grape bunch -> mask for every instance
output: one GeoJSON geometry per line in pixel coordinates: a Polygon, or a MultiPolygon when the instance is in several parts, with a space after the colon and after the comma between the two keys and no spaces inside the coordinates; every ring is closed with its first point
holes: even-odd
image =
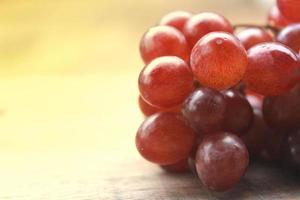
{"type": "Polygon", "coordinates": [[[204,186],[215,191],[226,191],[235,186],[242,178],[252,160],[258,158],[283,164],[300,170],[300,58],[299,54],[300,46],[300,0],[277,0],[277,4],[270,11],[267,18],[267,25],[233,25],[223,16],[210,12],[195,14],[183,11],[172,12],[164,16],[156,26],[149,29],[143,36],[140,43],[140,53],[145,65],[140,74],[138,80],[140,95],[138,100],[140,109],[146,118],[137,131],[136,140],[136,148],[145,159],[158,165],[167,171],[177,173],[193,171],[197,174],[204,186]]]}

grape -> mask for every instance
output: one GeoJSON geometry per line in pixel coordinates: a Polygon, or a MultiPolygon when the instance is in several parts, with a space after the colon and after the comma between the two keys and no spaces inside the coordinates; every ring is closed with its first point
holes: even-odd
{"type": "Polygon", "coordinates": [[[300,1],[298,0],[277,0],[277,4],[279,9],[284,16],[289,20],[298,21],[300,21],[300,11],[299,13],[300,7],[300,1]]]}
{"type": "Polygon", "coordinates": [[[233,90],[229,90],[225,92],[224,93],[226,102],[226,106],[225,117],[223,125],[223,130],[235,133],[235,134],[240,135],[244,133],[251,126],[253,119],[253,111],[251,106],[247,100],[238,92],[233,90]]]}
{"type": "Polygon", "coordinates": [[[272,133],[266,141],[265,147],[263,151],[261,153],[262,158],[266,160],[266,161],[270,161],[275,162],[273,161],[278,161],[283,158],[284,148],[284,141],[285,141],[288,134],[284,132],[276,131],[275,132],[273,131],[272,133]]]}
{"type": "Polygon", "coordinates": [[[274,27],[281,28],[286,26],[292,23],[292,22],[286,19],[279,10],[277,6],[273,6],[271,10],[269,11],[268,16],[268,24],[274,27]]]}
{"type": "Polygon", "coordinates": [[[193,130],[188,126],[181,115],[174,113],[163,112],[152,115],[145,120],[140,127],[137,132],[136,139],[136,146],[138,150],[143,157],[149,161],[153,162],[160,165],[168,165],[176,163],[184,159],[188,158],[193,146],[195,138],[195,134],[193,130]]]}
{"type": "Polygon", "coordinates": [[[243,143],[240,138],[232,134],[224,132],[214,134],[206,137],[198,148],[196,158],[196,166],[197,172],[203,184],[210,189],[216,191],[225,191],[230,189],[240,181],[246,170],[248,166],[249,161],[249,157],[248,152],[246,147],[243,143]]]}
{"type": "Polygon", "coordinates": [[[247,66],[247,54],[243,46],[238,39],[234,36],[230,34],[222,32],[214,32],[206,35],[195,45],[192,51],[191,56],[191,67],[196,78],[202,86],[209,87],[219,90],[227,89],[239,83],[243,77],[247,66]]]}
{"type": "Polygon", "coordinates": [[[246,90],[246,98],[254,110],[254,108],[257,108],[262,109],[263,102],[264,98],[265,97],[257,93],[253,92],[249,90],[246,90]]]}
{"type": "Polygon", "coordinates": [[[267,30],[260,28],[248,28],[244,30],[237,34],[238,39],[241,41],[245,48],[247,50],[252,47],[260,43],[267,42],[271,42],[273,41],[273,37],[272,36],[267,30]]]}
{"type": "Polygon", "coordinates": [[[300,48],[300,23],[296,23],[298,24],[292,24],[288,26],[281,30],[277,37],[277,41],[289,47],[295,51],[295,52],[299,52],[300,48]]]}
{"type": "Polygon", "coordinates": [[[139,105],[139,107],[141,111],[145,116],[149,116],[153,114],[161,111],[162,110],[164,109],[157,107],[151,105],[146,102],[145,101],[140,95],[138,99],[139,105]]]}
{"type": "Polygon", "coordinates": [[[176,56],[181,58],[187,62],[189,61],[190,49],[184,36],[181,32],[174,28],[169,26],[158,26],[149,29],[144,35],[141,40],[140,45],[140,52],[145,64],[147,64],[157,57],[168,56],[176,56]]]}
{"type": "Polygon", "coordinates": [[[296,86],[286,94],[279,96],[269,96],[264,99],[263,108],[264,117],[269,126],[275,129],[278,129],[283,130],[297,128],[295,127],[300,126],[300,84],[296,86]]]}
{"type": "Polygon", "coordinates": [[[300,168],[300,129],[299,129],[290,133],[288,137],[284,142],[283,153],[284,151],[285,160],[288,164],[294,167],[299,170],[300,168]]]}
{"type": "Polygon", "coordinates": [[[181,59],[177,57],[171,56],[166,57],[161,57],[154,60],[147,65],[141,72],[139,78],[139,88],[141,95],[146,102],[157,107],[170,108],[175,106],[181,104],[190,93],[193,89],[193,76],[191,71],[188,65],[181,59]]]}
{"type": "Polygon", "coordinates": [[[184,26],[186,22],[192,15],[191,13],[183,11],[175,11],[168,14],[161,18],[160,25],[166,25],[171,26],[177,29],[182,32],[183,32],[184,26]]]}
{"type": "Polygon", "coordinates": [[[190,171],[189,162],[188,164],[188,159],[184,159],[174,164],[168,165],[162,165],[161,168],[168,172],[175,173],[185,173],[190,171]]]}
{"type": "Polygon", "coordinates": [[[256,156],[260,154],[264,148],[266,144],[266,142],[271,135],[272,134],[272,130],[268,127],[263,118],[263,115],[261,109],[257,107],[253,107],[254,117],[253,122],[249,130],[243,135],[242,134],[242,139],[246,145],[250,154],[251,155],[256,156]]]}
{"type": "Polygon", "coordinates": [[[211,32],[219,31],[230,32],[228,33],[233,33],[233,28],[229,21],[227,19],[220,15],[215,13],[209,12],[204,12],[193,16],[186,22],[183,33],[187,39],[187,40],[191,47],[193,47],[197,42],[200,39],[205,35],[211,32]]]}
{"type": "Polygon", "coordinates": [[[188,120],[192,127],[200,133],[209,134],[222,129],[222,124],[224,120],[225,114],[226,104],[225,97],[219,92],[215,90],[208,88],[200,88],[192,93],[184,102],[182,112],[184,117],[188,120]]]}
{"type": "Polygon", "coordinates": [[[249,63],[245,75],[244,80],[247,85],[249,89],[260,94],[265,95],[278,95],[282,94],[286,92],[293,87],[300,78],[300,68],[299,66],[300,62],[298,56],[291,50],[285,46],[278,43],[263,43],[253,47],[248,50],[248,57],[249,63]]]}

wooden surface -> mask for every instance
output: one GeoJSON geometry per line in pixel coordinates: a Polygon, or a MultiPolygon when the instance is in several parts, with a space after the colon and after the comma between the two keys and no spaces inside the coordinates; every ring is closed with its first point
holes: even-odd
{"type": "Polygon", "coordinates": [[[253,199],[267,200],[282,199],[300,199],[299,180],[294,176],[275,168],[259,165],[251,168],[241,183],[232,191],[222,194],[211,193],[202,188],[198,180],[190,174],[182,175],[172,175],[164,173],[161,169],[143,160],[136,151],[134,142],[135,132],[142,120],[137,105],[137,76],[143,65],[139,57],[138,48],[139,39],[145,30],[157,21],[159,17],[171,10],[183,9],[195,12],[212,10],[224,14],[233,22],[247,22],[264,23],[266,8],[261,6],[262,0],[184,0],[157,0],[147,1],[133,0],[127,1],[109,0],[1,0],[0,5],[0,22],[1,26],[0,37],[0,200],[140,200],[226,199],[230,200],[253,199]]]}

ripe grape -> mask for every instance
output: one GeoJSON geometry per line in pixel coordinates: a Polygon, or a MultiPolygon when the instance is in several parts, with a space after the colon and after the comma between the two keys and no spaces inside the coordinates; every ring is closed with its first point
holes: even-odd
{"type": "Polygon", "coordinates": [[[226,102],[226,106],[225,117],[223,125],[223,130],[231,132],[238,135],[242,135],[251,125],[253,120],[253,111],[251,106],[245,97],[244,97],[238,92],[233,90],[229,90],[225,92],[224,93],[226,102]]]}
{"type": "Polygon", "coordinates": [[[196,160],[196,166],[197,172],[203,184],[210,189],[216,191],[225,191],[230,189],[239,182],[243,175],[244,175],[249,163],[249,157],[248,152],[246,147],[243,143],[240,138],[232,134],[224,132],[219,133],[215,134],[205,137],[197,151],[196,160]]]}
{"type": "Polygon", "coordinates": [[[292,24],[288,26],[281,30],[277,37],[277,41],[289,47],[295,51],[295,52],[299,52],[300,48],[300,23],[296,23],[298,24],[292,24]]]}
{"type": "Polygon", "coordinates": [[[242,139],[246,145],[250,154],[251,155],[255,156],[259,155],[264,148],[266,144],[266,142],[271,135],[272,131],[267,125],[264,120],[263,115],[261,109],[257,107],[253,107],[254,117],[253,122],[249,130],[243,135],[242,134],[242,139]]]}
{"type": "Polygon", "coordinates": [[[193,47],[197,42],[200,39],[205,35],[211,32],[220,31],[231,33],[233,33],[233,28],[229,21],[224,17],[218,14],[210,12],[205,12],[198,14],[191,17],[186,23],[183,31],[186,38],[191,47],[193,47]]]}
{"type": "Polygon", "coordinates": [[[166,165],[162,165],[161,168],[168,172],[175,173],[185,173],[190,171],[190,167],[188,161],[188,159],[184,159],[174,164],[166,165]]]}
{"type": "Polygon", "coordinates": [[[176,56],[181,58],[187,62],[189,61],[190,49],[184,36],[181,32],[174,28],[169,26],[158,26],[149,29],[144,35],[141,40],[140,45],[140,52],[145,64],[147,64],[157,57],[168,56],[176,56]]]}
{"type": "Polygon", "coordinates": [[[168,165],[176,163],[184,159],[187,159],[193,147],[195,138],[195,134],[193,130],[187,125],[184,119],[180,114],[164,112],[162,112],[150,116],[143,122],[137,132],[136,139],[136,146],[138,150],[143,157],[149,161],[153,162],[160,165],[168,165]]]}
{"type": "Polygon", "coordinates": [[[244,30],[237,34],[238,39],[241,41],[245,48],[247,50],[252,47],[260,43],[267,42],[271,42],[273,41],[273,37],[272,36],[267,30],[260,28],[248,28],[244,30]]]}
{"type": "Polygon", "coordinates": [[[262,109],[263,102],[264,98],[265,97],[257,93],[253,92],[249,90],[246,90],[246,98],[254,110],[254,108],[257,108],[262,109]]]}
{"type": "Polygon", "coordinates": [[[166,108],[170,108],[175,106],[181,104],[190,93],[193,89],[193,76],[191,71],[188,65],[181,59],[177,57],[171,56],[166,57],[161,57],[154,60],[147,65],[141,72],[139,78],[139,88],[141,95],[145,101],[154,106],[166,108]]]}
{"type": "Polygon", "coordinates": [[[286,162],[293,167],[294,167],[299,170],[300,168],[300,129],[299,129],[290,133],[283,146],[284,150],[284,157],[286,162]]]}
{"type": "Polygon", "coordinates": [[[300,62],[299,58],[292,50],[281,44],[277,43],[263,43],[253,47],[248,50],[248,57],[249,63],[245,75],[244,80],[247,85],[249,89],[260,94],[265,95],[278,95],[282,94],[286,92],[293,87],[300,78],[300,62]]]}
{"type": "Polygon", "coordinates": [[[283,130],[297,128],[295,127],[300,126],[300,84],[299,84],[287,93],[283,95],[279,96],[271,96],[265,97],[263,105],[263,109],[264,117],[269,126],[275,129],[278,129],[283,130]]]}
{"type": "Polygon", "coordinates": [[[300,11],[299,13],[300,7],[300,1],[298,0],[277,0],[277,4],[279,9],[284,16],[289,20],[296,21],[300,21],[300,11]]]}
{"type": "Polygon", "coordinates": [[[192,15],[191,13],[184,11],[176,11],[169,13],[163,17],[162,18],[159,24],[162,25],[166,25],[171,26],[177,29],[182,32],[183,32],[184,26],[186,22],[192,15]]]}
{"type": "Polygon", "coordinates": [[[286,26],[292,23],[292,22],[286,19],[279,10],[277,6],[273,6],[271,10],[269,11],[268,16],[268,24],[274,27],[281,28],[286,26]]]}
{"type": "Polygon", "coordinates": [[[190,124],[197,132],[207,134],[212,133],[216,131],[222,130],[222,124],[224,120],[226,107],[226,102],[225,98],[223,94],[215,90],[208,88],[200,88],[195,91],[187,98],[183,104],[182,112],[184,117],[188,120],[190,124]]]}
{"type": "Polygon", "coordinates": [[[223,32],[213,32],[206,35],[201,39],[198,42],[194,47],[191,54],[191,67],[196,78],[202,86],[209,87],[219,90],[227,89],[239,83],[243,77],[247,66],[247,55],[246,51],[240,41],[234,36],[230,34],[223,32]]]}
{"type": "Polygon", "coordinates": [[[139,105],[139,107],[141,111],[145,116],[149,116],[156,113],[162,111],[160,110],[164,110],[162,108],[156,107],[147,103],[140,95],[138,99],[139,105]]]}

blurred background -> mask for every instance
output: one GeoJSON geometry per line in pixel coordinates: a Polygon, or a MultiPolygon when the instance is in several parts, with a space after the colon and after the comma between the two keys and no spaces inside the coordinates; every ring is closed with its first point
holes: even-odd
{"type": "MultiPolygon", "coordinates": [[[[99,160],[105,155],[109,157],[113,151],[138,157],[135,149],[134,140],[135,133],[142,119],[137,103],[138,92],[137,85],[137,78],[143,64],[139,56],[138,45],[142,35],[149,27],[154,25],[166,13],[176,10],[186,10],[191,12],[214,11],[224,15],[233,23],[246,23],[265,24],[268,9],[274,4],[274,0],[153,0],[147,1],[132,0],[0,0],[0,141],[0,174],[3,180],[9,180],[15,185],[15,180],[10,177],[17,171],[31,168],[38,160],[30,158],[36,154],[42,154],[45,160],[47,154],[57,155],[66,152],[72,152],[77,155],[84,151],[93,151],[99,153],[99,160]]],[[[8,182],[3,182],[2,185],[8,186],[8,182]]],[[[16,177],[20,177],[17,172],[16,177]]]]}

